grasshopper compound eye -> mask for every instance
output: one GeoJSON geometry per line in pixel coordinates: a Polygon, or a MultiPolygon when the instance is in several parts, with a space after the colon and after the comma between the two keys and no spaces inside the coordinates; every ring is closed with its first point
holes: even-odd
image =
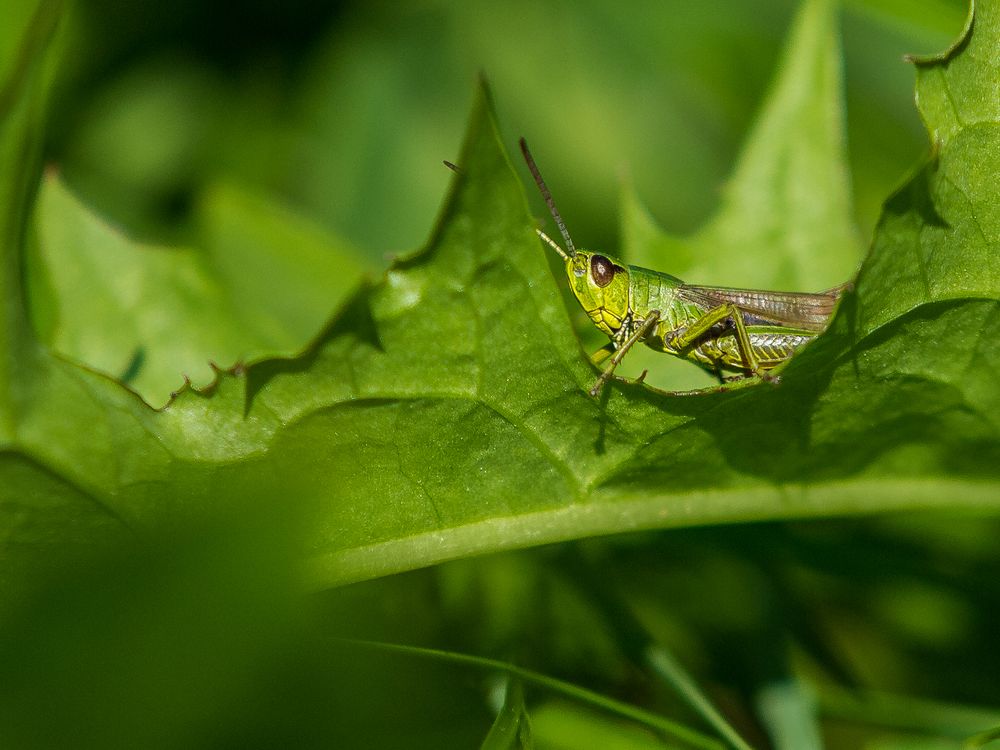
{"type": "Polygon", "coordinates": [[[591,276],[595,284],[600,288],[608,286],[614,278],[615,272],[614,264],[607,258],[601,255],[594,255],[591,259],[591,276]]]}

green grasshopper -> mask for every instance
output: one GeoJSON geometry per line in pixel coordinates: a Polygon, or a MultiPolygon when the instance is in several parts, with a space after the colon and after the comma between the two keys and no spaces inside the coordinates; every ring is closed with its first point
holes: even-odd
{"type": "Polygon", "coordinates": [[[778,378],[770,372],[824,330],[847,284],[819,293],[780,292],[691,285],[665,273],[622,263],[606,255],[576,249],[524,138],[520,144],[525,160],[565,242],[565,249],[540,230],[536,230],[540,238],[563,258],[572,291],[595,326],[612,339],[591,358],[596,365],[610,356],[610,362],[589,392],[596,398],[630,349],[639,341],[658,351],[684,358],[710,371],[724,383],[724,372],[736,372],[735,379],[754,377],[775,382],[778,378]]]}

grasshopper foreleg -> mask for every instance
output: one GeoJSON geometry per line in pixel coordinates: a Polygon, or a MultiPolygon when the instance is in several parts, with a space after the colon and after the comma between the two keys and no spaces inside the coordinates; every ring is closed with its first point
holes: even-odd
{"type": "Polygon", "coordinates": [[[611,378],[614,371],[625,355],[636,343],[646,337],[659,320],[660,314],[658,310],[652,310],[643,322],[625,341],[614,353],[607,368],[603,371],[595,384],[590,390],[590,395],[594,397],[599,395],[603,387],[611,378]]]}
{"type": "Polygon", "coordinates": [[[759,376],[763,374],[760,368],[758,359],[753,349],[746,326],[739,308],[732,304],[724,304],[710,310],[680,333],[673,337],[671,344],[680,350],[694,343],[711,329],[715,325],[730,320],[733,325],[737,345],[744,368],[753,375],[759,376]]]}

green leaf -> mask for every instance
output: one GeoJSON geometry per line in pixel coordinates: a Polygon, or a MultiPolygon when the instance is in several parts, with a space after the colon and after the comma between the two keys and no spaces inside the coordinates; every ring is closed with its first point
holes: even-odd
{"type": "Polygon", "coordinates": [[[818,696],[822,713],[827,717],[841,721],[903,729],[909,733],[917,733],[960,741],[990,731],[982,728],[996,726],[1000,721],[1000,716],[995,709],[978,706],[944,703],[927,700],[911,694],[899,695],[867,691],[849,691],[824,684],[818,696]]]}
{"type": "Polygon", "coordinates": [[[632,192],[625,192],[625,251],[631,263],[674,273],[693,282],[728,286],[816,291],[840,284],[853,273],[861,256],[861,245],[852,214],[844,132],[840,48],[834,4],[831,0],[806,0],[799,11],[778,68],[778,74],[745,145],[715,218],[691,238],[675,238],[658,232],[632,192]]]}
{"type": "Polygon", "coordinates": [[[974,3],[961,39],[944,54],[915,60],[917,67],[917,104],[935,145],[941,146],[964,134],[966,139],[981,126],[995,126],[1000,118],[1000,61],[996,56],[997,13],[994,2],[982,1],[974,3]]]}
{"type": "MultiPolygon", "coordinates": [[[[252,365],[244,374],[222,375],[209,393],[187,391],[156,413],[115,382],[34,348],[36,363],[6,369],[16,386],[18,410],[2,411],[11,428],[4,447],[17,482],[0,484],[6,558],[87,520],[110,529],[154,527],[175,514],[233,500],[259,499],[296,512],[307,502],[311,514],[309,550],[313,586],[336,585],[479,553],[644,528],[943,507],[996,508],[1000,497],[1000,399],[993,377],[999,366],[997,298],[1000,294],[994,197],[1000,171],[984,168],[999,150],[996,121],[961,127],[938,149],[937,158],[891,201],[854,293],[847,295],[829,331],[790,363],[779,386],[752,384],[672,396],[638,385],[614,384],[598,402],[585,395],[596,374],[581,351],[527,209],[524,192],[500,143],[487,97],[482,94],[474,110],[453,191],[426,250],[396,263],[379,283],[362,288],[304,356],[252,365]]],[[[967,51],[998,46],[996,3],[982,8],[967,43],[938,66],[953,66],[967,51]]],[[[993,90],[974,64],[965,85],[993,90]]],[[[3,284],[18,278],[8,245],[3,284]]]]}
{"type": "Polygon", "coordinates": [[[954,306],[964,300],[996,300],[1000,286],[1000,215],[996,207],[1000,155],[998,129],[1000,122],[1000,81],[996,51],[1000,34],[1000,15],[995,2],[983,2],[970,20],[964,36],[947,54],[918,62],[917,100],[934,146],[932,158],[887,204],[879,229],[879,245],[862,270],[865,283],[859,285],[859,297],[864,307],[863,324],[869,331],[930,301],[954,306]]]}
{"type": "MultiPolygon", "coordinates": [[[[315,548],[315,568],[319,582],[396,571],[393,561],[432,562],[475,552],[645,527],[962,505],[996,507],[999,401],[990,374],[998,365],[996,300],[1000,286],[989,266],[973,274],[956,262],[967,246],[956,222],[941,227],[922,206],[935,205],[940,178],[932,169],[903,192],[924,202],[901,211],[893,203],[859,279],[856,295],[848,295],[829,332],[792,361],[779,387],[757,386],[678,396],[660,395],[638,386],[618,386],[599,404],[583,393],[594,377],[568,333],[567,319],[528,231],[512,215],[520,210],[520,191],[510,178],[487,114],[481,109],[471,129],[457,190],[425,255],[396,267],[319,349],[314,367],[331,371],[328,403],[344,407],[310,412],[294,404],[295,425],[275,443],[276,452],[305,457],[310,446],[335,435],[324,475],[312,474],[316,495],[337,476],[340,489],[325,507],[315,548]],[[893,303],[909,292],[892,278],[910,273],[912,249],[898,250],[909,226],[926,235],[925,252],[936,259],[941,284],[951,288],[979,287],[989,292],[943,302],[929,295],[883,324],[871,306],[876,299],[893,303]]],[[[298,374],[274,373],[258,397],[270,405],[279,393],[290,410],[298,374]]],[[[963,206],[947,204],[936,210],[963,213],[963,206]]]]}
{"type": "Polygon", "coordinates": [[[534,744],[532,740],[530,722],[524,699],[524,689],[520,680],[508,678],[506,686],[503,704],[489,733],[481,746],[481,750],[532,750],[534,744]]]}
{"type": "Polygon", "coordinates": [[[822,750],[823,746],[820,727],[817,720],[815,702],[802,685],[792,681],[782,681],[769,684],[759,691],[756,701],[761,718],[767,728],[776,748],[784,748],[800,750],[822,750]]]}
{"type": "Polygon", "coordinates": [[[169,533],[153,533],[97,555],[77,557],[46,579],[21,608],[5,609],[0,626],[0,723],[5,746],[23,748],[211,747],[249,722],[251,711],[267,712],[257,693],[263,665],[286,656],[288,643],[303,635],[293,621],[295,547],[283,524],[256,508],[238,518],[215,518],[209,528],[171,528],[169,533]]]}
{"type": "Polygon", "coordinates": [[[991,743],[1000,739],[1000,728],[995,728],[985,732],[979,733],[968,738],[963,744],[963,750],[979,750],[979,748],[987,747],[991,743]]]}
{"type": "Polygon", "coordinates": [[[561,701],[549,701],[538,708],[535,714],[536,735],[544,747],[573,748],[577,750],[680,750],[689,746],[664,739],[643,728],[630,725],[614,718],[606,716],[582,706],[561,701]]]}
{"type": "MultiPolygon", "coordinates": [[[[343,644],[351,647],[431,660],[435,662],[456,664],[506,673],[510,679],[530,684],[554,694],[573,699],[579,703],[600,710],[613,717],[627,719],[648,730],[652,730],[665,740],[656,739],[657,742],[667,741],[687,747],[715,750],[722,747],[719,742],[705,735],[653,713],[593,692],[585,688],[503,661],[477,656],[434,649],[373,641],[344,639],[343,644]]],[[[647,735],[643,738],[647,740],[653,739],[647,735]]]]}
{"type": "MultiPolygon", "coordinates": [[[[2,361],[0,404],[0,588],[5,606],[48,560],[75,546],[137,535],[143,549],[162,527],[170,536],[153,554],[152,576],[131,576],[136,560],[117,558],[62,596],[39,596],[8,643],[2,681],[20,737],[37,738],[36,706],[53,697],[69,719],[47,725],[56,738],[109,705],[127,705],[126,733],[152,741],[177,734],[143,718],[161,704],[181,729],[202,726],[209,695],[171,690],[199,663],[213,664],[209,693],[236,705],[259,643],[226,638],[241,610],[263,622],[294,584],[281,580],[263,586],[263,597],[244,590],[248,571],[281,570],[288,562],[257,547],[259,530],[222,569],[214,543],[176,557],[174,524],[179,516],[217,512],[224,526],[259,509],[291,526],[307,512],[312,586],[325,587],[483,552],[643,528],[937,507],[997,509],[1000,456],[997,326],[996,170],[997,118],[956,117],[929,163],[890,202],[871,255],[829,332],[790,364],[779,387],[749,384],[701,393],[667,395],[639,385],[615,384],[598,403],[585,395],[595,375],[580,349],[544,251],[534,236],[522,189],[504,151],[485,92],[474,111],[458,177],[428,248],[395,264],[380,281],[361,287],[303,356],[265,361],[217,378],[213,388],[185,391],[157,412],[115,381],[47,350],[28,326],[19,263],[38,173],[38,139],[45,88],[42,42],[30,42],[26,59],[40,58],[18,82],[0,136],[4,206],[2,361]],[[137,590],[139,610],[170,614],[151,629],[103,626],[120,590],[137,590]],[[49,692],[65,665],[77,676],[94,674],[98,690],[49,692]],[[199,645],[181,663],[165,657],[178,637],[199,645]],[[227,614],[219,620],[187,616],[207,600],[227,614]],[[127,689],[150,667],[150,691],[127,689]]],[[[204,259],[189,251],[187,263],[226,295],[207,342],[191,336],[203,353],[245,334],[276,348],[280,336],[310,336],[336,266],[325,266],[324,241],[263,219],[267,206],[221,188],[203,207],[204,259]],[[284,267],[270,255],[299,252],[284,267]],[[301,286],[303,308],[288,299],[301,286]],[[254,306],[273,287],[276,299],[254,306]]],[[[95,269],[117,251],[117,270],[140,254],[178,252],[121,243],[56,185],[48,186],[34,218],[40,251],[61,247],[63,260],[49,263],[50,281],[67,272],[76,244],[95,269]],[[53,242],[61,217],[74,235],[53,242]]],[[[993,6],[982,9],[963,47],[921,69],[924,102],[960,85],[992,98],[991,80],[976,88],[978,68],[952,74],[969,50],[994,49],[1000,36],[993,6]]],[[[542,706],[537,737],[606,732],[623,746],[656,746],[658,737],[542,706]]],[[[703,746],[716,745],[661,718],[516,668],[507,672],[703,746]]],[[[112,272],[89,271],[91,297],[76,298],[80,310],[113,309],[112,272]]],[[[139,260],[139,273],[160,274],[150,289],[178,292],[185,269],[139,260]]],[[[790,707],[802,732],[809,706],[781,705],[769,717],[776,736],[785,736],[790,707]]],[[[147,327],[153,294],[120,317],[147,327]]],[[[96,747],[117,728],[99,720],[87,725],[96,747]]],[[[61,305],[74,293],[69,276],[49,287],[61,305]]],[[[131,332],[157,344],[149,351],[162,352],[173,336],[131,332]]],[[[128,338],[109,320],[100,332],[105,342],[128,338]]],[[[193,320],[190,307],[172,302],[165,312],[193,320]]],[[[67,319],[45,304],[52,332],[67,319]]],[[[490,672],[502,665],[479,659],[490,672]]]]}
{"type": "Polygon", "coordinates": [[[151,246],[133,241],[84,207],[57,177],[49,177],[43,184],[37,215],[37,252],[31,263],[37,289],[32,299],[34,315],[46,343],[62,354],[112,376],[129,375],[123,379],[154,406],[162,406],[186,380],[203,389],[215,379],[213,363],[226,367],[301,350],[358,281],[364,267],[355,256],[309,223],[234,185],[217,184],[206,191],[199,205],[201,248],[151,246]]]}
{"type": "Polygon", "coordinates": [[[20,409],[19,380],[30,365],[33,354],[24,307],[24,296],[21,287],[21,253],[31,199],[40,163],[41,141],[33,135],[43,127],[48,85],[46,66],[50,61],[45,51],[55,31],[61,4],[57,2],[25,2],[13,2],[5,11],[4,29],[0,34],[0,117],[0,443],[10,438],[15,429],[14,413],[20,409]]]}
{"type": "Polygon", "coordinates": [[[678,693],[681,699],[689,706],[735,750],[752,750],[746,742],[709,701],[693,679],[666,649],[654,643],[649,645],[644,649],[643,658],[651,673],[656,675],[678,693]]]}

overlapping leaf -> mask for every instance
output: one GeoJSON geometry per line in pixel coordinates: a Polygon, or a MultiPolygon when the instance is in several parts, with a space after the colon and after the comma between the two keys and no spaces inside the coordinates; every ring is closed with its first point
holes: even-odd
{"type": "MultiPolygon", "coordinates": [[[[981,62],[1000,41],[1000,8],[984,2],[967,40],[949,55],[922,68],[921,96],[924,103],[957,92],[977,106],[942,123],[933,107],[924,111],[932,130],[943,128],[935,158],[890,203],[869,257],[828,333],[792,361],[779,388],[766,384],[671,396],[637,385],[615,384],[599,402],[585,395],[594,375],[580,349],[529,216],[523,192],[496,132],[487,95],[481,95],[471,118],[459,176],[427,249],[395,265],[378,284],[361,289],[303,357],[263,362],[239,376],[223,376],[209,393],[186,392],[161,411],[152,411],[119,384],[48,354],[29,338],[16,265],[31,170],[11,171],[34,122],[5,119],[3,137],[4,255],[4,307],[2,394],[4,482],[0,494],[5,556],[63,536],[150,525],[181,511],[257,499],[285,509],[309,502],[313,532],[309,551],[317,586],[390,573],[474,553],[647,527],[942,506],[995,506],[1000,498],[1000,397],[996,384],[999,283],[996,206],[1000,142],[995,89],[981,62]]],[[[45,93],[41,73],[18,82],[20,104],[45,93]]]]}
{"type": "Polygon", "coordinates": [[[357,286],[363,267],[355,254],[309,222],[233,184],[218,184],[207,190],[199,203],[197,247],[169,247],[138,243],[88,210],[57,176],[43,180],[36,220],[38,242],[29,263],[33,281],[32,314],[44,342],[60,353],[115,377],[119,375],[152,405],[161,407],[187,379],[197,387],[207,387],[215,377],[210,362],[226,367],[302,350],[343,298],[357,286]]]}

